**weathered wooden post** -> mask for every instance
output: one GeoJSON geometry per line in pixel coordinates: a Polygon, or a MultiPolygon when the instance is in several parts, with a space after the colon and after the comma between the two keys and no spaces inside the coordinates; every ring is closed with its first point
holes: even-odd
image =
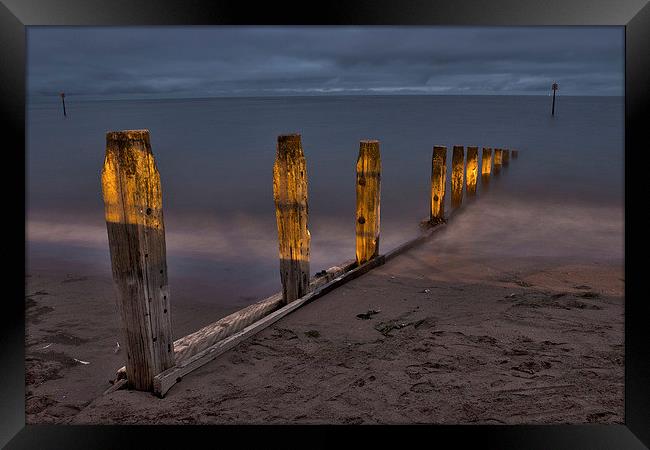
{"type": "Polygon", "coordinates": [[[452,175],[451,182],[452,196],[451,201],[452,209],[458,208],[462,205],[464,170],[464,146],[453,146],[452,165],[452,175]]]}
{"type": "Polygon", "coordinates": [[[495,176],[498,176],[500,172],[502,164],[503,153],[502,149],[496,148],[495,147],[494,154],[494,160],[493,171],[495,176]]]}
{"type": "Polygon", "coordinates": [[[379,147],[379,142],[375,140],[364,140],[360,142],[360,146],[356,169],[357,174],[356,179],[356,261],[359,265],[379,255],[380,222],[380,191],[381,163],[379,147]]]}
{"type": "Polygon", "coordinates": [[[309,260],[310,256],[310,234],[308,230],[308,205],[306,165],[301,144],[301,136],[298,134],[280,135],[277,141],[277,152],[273,170],[274,175],[273,186],[278,233],[281,278],[283,295],[283,303],[289,303],[307,294],[310,280],[309,260]]]}
{"type": "Polygon", "coordinates": [[[466,181],[466,188],[468,197],[474,197],[476,194],[477,183],[478,173],[478,147],[472,147],[468,146],[467,149],[466,181]]]}
{"type": "Polygon", "coordinates": [[[492,166],[492,149],[490,148],[483,147],[482,152],[481,175],[482,173],[482,187],[487,188],[489,184],[490,177],[492,166]]]}
{"type": "Polygon", "coordinates": [[[517,159],[518,157],[518,150],[512,150],[512,159],[517,159]]]}
{"type": "Polygon", "coordinates": [[[446,158],[447,150],[446,146],[433,146],[432,161],[431,184],[430,223],[435,224],[444,222],[444,204],[445,196],[446,174],[446,158]]]}
{"type": "Polygon", "coordinates": [[[502,155],[502,164],[504,167],[508,167],[509,165],[510,156],[510,152],[508,149],[504,149],[502,155]]]}
{"type": "Polygon", "coordinates": [[[128,130],[107,133],[105,161],[102,172],[102,187],[113,277],[117,293],[117,308],[121,317],[124,347],[126,351],[126,371],[129,384],[137,390],[152,390],[153,377],[174,365],[174,359],[169,288],[167,278],[166,252],[160,176],[151,150],[149,130],[128,130]]]}

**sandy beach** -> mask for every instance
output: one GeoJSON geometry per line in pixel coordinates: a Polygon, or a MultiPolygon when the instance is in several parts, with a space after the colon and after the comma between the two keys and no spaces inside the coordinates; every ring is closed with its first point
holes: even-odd
{"type": "MultiPolygon", "coordinates": [[[[624,277],[621,210],[603,217],[603,208],[578,208],[571,205],[552,209],[504,203],[503,199],[487,197],[459,214],[448,228],[424,244],[303,307],[184,378],[162,400],[149,393],[124,390],[102,395],[115,371],[124,363],[124,352],[117,348],[119,333],[110,274],[29,273],[26,283],[27,333],[26,340],[27,423],[131,424],[312,423],[358,424],[373,423],[515,424],[532,423],[623,423],[624,353],[624,277]]],[[[173,309],[174,336],[179,337],[226,313],[213,305],[185,300],[173,309]]]]}

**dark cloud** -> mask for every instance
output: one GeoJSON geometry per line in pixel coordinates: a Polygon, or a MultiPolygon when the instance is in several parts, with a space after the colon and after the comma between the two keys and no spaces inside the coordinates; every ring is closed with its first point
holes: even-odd
{"type": "Polygon", "coordinates": [[[423,27],[218,27],[61,28],[35,27],[28,30],[28,89],[31,96],[55,95],[62,90],[69,95],[118,96],[166,96],[170,97],[235,95],[366,94],[426,93],[434,94],[547,94],[551,83],[557,80],[564,95],[622,95],[624,82],[624,33],[621,27],[541,27],[517,28],[423,27]]]}

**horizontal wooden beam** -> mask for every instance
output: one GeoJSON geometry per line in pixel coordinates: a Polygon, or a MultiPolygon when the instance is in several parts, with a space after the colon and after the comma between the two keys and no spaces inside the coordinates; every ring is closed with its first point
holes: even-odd
{"type": "MultiPolygon", "coordinates": [[[[188,335],[174,341],[174,360],[176,364],[191,357],[244,328],[281,307],[283,302],[282,292],[278,292],[270,297],[255,303],[220,319],[188,335]]],[[[310,290],[314,290],[325,284],[341,274],[353,269],[356,264],[355,260],[349,260],[338,266],[331,267],[316,274],[310,281],[310,290]]],[[[126,367],[122,367],[117,372],[117,380],[126,377],[126,367]]]]}
{"type": "Polygon", "coordinates": [[[336,288],[383,264],[388,260],[423,242],[444,226],[444,224],[439,224],[428,229],[419,236],[400,246],[384,255],[380,255],[361,265],[348,270],[313,290],[304,296],[269,314],[239,331],[185,360],[177,362],[176,366],[169,369],[154,377],[154,393],[160,397],[164,396],[173,385],[182,380],[182,377],[208,363],[246,339],[261,331],[300,307],[330,292],[336,288]]]}

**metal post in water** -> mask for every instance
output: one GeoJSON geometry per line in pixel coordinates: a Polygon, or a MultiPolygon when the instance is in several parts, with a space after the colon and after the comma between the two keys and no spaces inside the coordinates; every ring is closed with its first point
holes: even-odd
{"type": "Polygon", "coordinates": [[[62,100],[63,111],[64,117],[67,117],[65,105],[65,99],[64,101],[65,95],[65,93],[61,91],[60,96],[62,100]]]}
{"type": "Polygon", "coordinates": [[[556,91],[558,90],[558,85],[555,81],[552,85],[553,94],[552,105],[552,116],[554,116],[555,104],[556,91]]]}

